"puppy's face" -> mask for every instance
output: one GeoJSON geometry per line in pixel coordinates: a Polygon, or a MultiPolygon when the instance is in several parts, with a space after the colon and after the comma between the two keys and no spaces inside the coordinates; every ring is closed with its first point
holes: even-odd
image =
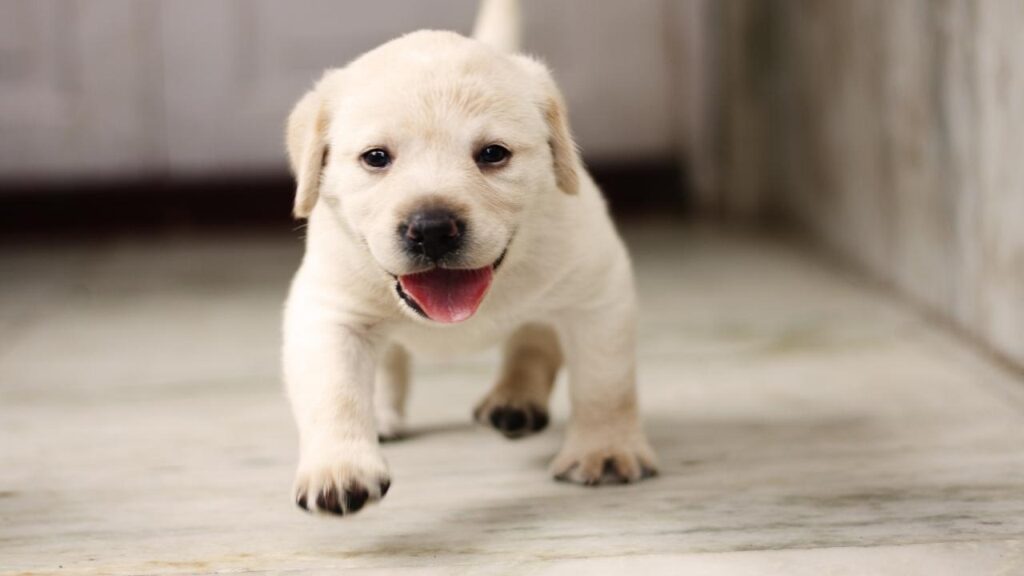
{"type": "Polygon", "coordinates": [[[525,58],[504,55],[476,42],[448,32],[421,32],[398,39],[364,55],[344,69],[327,74],[320,84],[298,104],[289,121],[289,151],[299,183],[295,214],[306,217],[319,197],[355,241],[363,243],[376,264],[393,279],[393,291],[409,312],[438,322],[458,322],[471,316],[481,304],[529,206],[542,194],[575,193],[577,163],[559,96],[544,67],[525,58]]]}

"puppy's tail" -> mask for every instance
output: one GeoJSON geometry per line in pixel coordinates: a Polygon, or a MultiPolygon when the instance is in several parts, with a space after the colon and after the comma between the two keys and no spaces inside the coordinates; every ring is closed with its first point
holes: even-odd
{"type": "Polygon", "coordinates": [[[520,8],[518,0],[482,0],[478,12],[473,33],[473,38],[507,53],[513,53],[519,51],[520,41],[520,8]]]}

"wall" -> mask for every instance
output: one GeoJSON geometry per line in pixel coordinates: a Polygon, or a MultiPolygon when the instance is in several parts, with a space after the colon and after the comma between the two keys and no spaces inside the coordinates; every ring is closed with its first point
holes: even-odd
{"type": "MultiPolygon", "coordinates": [[[[358,54],[402,33],[426,27],[470,32],[477,0],[379,0],[372,2],[317,0],[4,0],[0,4],[0,178],[60,179],[101,176],[212,175],[285,171],[281,128],[290,107],[326,68],[342,65],[358,54]]],[[[667,48],[666,0],[637,0],[627,3],[611,0],[524,0],[525,49],[548,60],[565,91],[580,144],[591,162],[629,162],[672,159],[677,137],[672,121],[672,69],[667,48]]]]}
{"type": "Polygon", "coordinates": [[[959,325],[1020,366],[1024,366],[1024,3],[1008,0],[903,0],[896,2],[736,1],[727,2],[722,11],[722,188],[715,201],[733,213],[781,217],[803,228],[826,245],[959,325]]]}

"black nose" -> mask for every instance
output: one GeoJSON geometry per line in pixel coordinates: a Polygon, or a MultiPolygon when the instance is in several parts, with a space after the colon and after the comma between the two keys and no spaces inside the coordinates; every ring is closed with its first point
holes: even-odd
{"type": "Polygon", "coordinates": [[[413,213],[405,224],[400,225],[398,232],[402,237],[406,251],[412,254],[425,257],[431,260],[437,260],[456,250],[461,246],[465,228],[465,224],[452,213],[443,209],[429,209],[413,213]]]}

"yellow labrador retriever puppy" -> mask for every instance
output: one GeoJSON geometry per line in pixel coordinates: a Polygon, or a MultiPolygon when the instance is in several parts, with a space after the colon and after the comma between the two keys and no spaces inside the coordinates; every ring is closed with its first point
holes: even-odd
{"type": "Polygon", "coordinates": [[[656,459],[642,431],[635,391],[635,297],[630,259],[609,218],[602,195],[582,165],[571,136],[563,100],[548,70],[534,59],[514,54],[518,12],[513,0],[487,0],[482,8],[474,40],[449,32],[419,31],[379,46],[341,69],[330,70],[296,105],[287,122],[287,149],[297,183],[294,214],[309,221],[305,256],[293,282],[285,308],[283,361],[288,391],[300,434],[300,456],[293,497],[303,509],[348,515],[386,495],[391,481],[378,441],[401,434],[411,354],[449,354],[504,342],[504,363],[496,384],[475,409],[475,418],[512,438],[540,431],[548,424],[547,401],[564,356],[568,369],[572,412],[564,445],[549,469],[556,479],[588,485],[636,481],[656,473],[656,459]]]}

